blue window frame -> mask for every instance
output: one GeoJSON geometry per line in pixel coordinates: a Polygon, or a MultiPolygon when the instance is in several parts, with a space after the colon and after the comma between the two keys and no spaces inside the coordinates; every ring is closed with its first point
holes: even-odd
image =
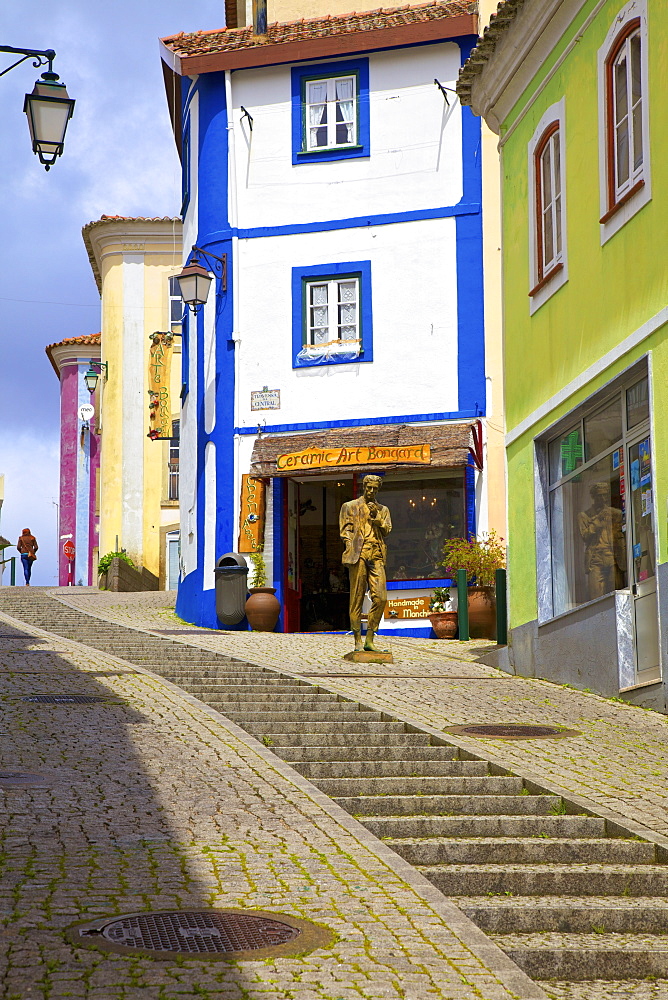
{"type": "Polygon", "coordinates": [[[369,101],[369,69],[368,58],[292,68],[292,130],[293,164],[364,157],[370,156],[369,101]]]}
{"type": "Polygon", "coordinates": [[[373,361],[372,301],[371,294],[371,261],[358,261],[292,268],[292,339],[293,369],[318,365],[369,362],[373,361]]]}
{"type": "Polygon", "coordinates": [[[190,147],[190,122],[189,118],[183,130],[182,141],[182,154],[181,158],[182,170],[182,196],[181,215],[184,219],[190,200],[190,172],[191,168],[190,147]]]}

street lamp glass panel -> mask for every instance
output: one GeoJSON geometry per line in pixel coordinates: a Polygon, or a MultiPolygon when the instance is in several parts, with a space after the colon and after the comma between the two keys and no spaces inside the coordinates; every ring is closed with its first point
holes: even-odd
{"type": "Polygon", "coordinates": [[[75,101],[69,98],[65,86],[53,80],[42,80],[36,82],[32,93],[25,98],[24,111],[27,115],[33,150],[39,157],[40,161],[48,169],[63,152],[65,134],[68,122],[72,116],[75,101]]]}
{"type": "Polygon", "coordinates": [[[177,278],[181,296],[185,304],[191,306],[203,305],[207,301],[209,290],[213,276],[198,263],[194,263],[186,266],[177,278]]]}
{"type": "Polygon", "coordinates": [[[98,373],[91,369],[84,374],[84,380],[90,393],[94,393],[96,389],[99,377],[98,373]]]}

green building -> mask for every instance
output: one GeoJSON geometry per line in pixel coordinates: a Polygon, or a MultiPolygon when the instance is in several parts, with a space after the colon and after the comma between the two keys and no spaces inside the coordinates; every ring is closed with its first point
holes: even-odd
{"type": "Polygon", "coordinates": [[[668,664],[668,435],[663,424],[668,408],[668,116],[664,83],[668,69],[668,2],[653,0],[505,0],[460,73],[458,96],[499,135],[503,206],[503,309],[509,523],[510,643],[503,666],[516,673],[571,684],[665,711],[668,664]]]}

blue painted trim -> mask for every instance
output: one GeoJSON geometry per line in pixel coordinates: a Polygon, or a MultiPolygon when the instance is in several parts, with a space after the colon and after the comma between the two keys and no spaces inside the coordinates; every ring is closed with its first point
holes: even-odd
{"type": "Polygon", "coordinates": [[[285,481],[277,477],[272,480],[273,500],[273,586],[281,606],[278,622],[275,631],[285,632],[284,614],[284,580],[285,576],[284,557],[284,522],[283,517],[285,497],[285,481]]]}
{"type": "Polygon", "coordinates": [[[250,228],[230,228],[211,233],[210,238],[215,241],[224,240],[236,237],[243,239],[265,238],[333,231],[357,228],[453,218],[470,215],[480,215],[481,205],[479,199],[475,202],[467,202],[463,200],[455,205],[436,207],[389,213],[382,213],[339,219],[325,220],[309,223],[300,223],[250,228]]]}
{"type": "Polygon", "coordinates": [[[465,491],[466,523],[468,536],[476,536],[475,498],[475,468],[471,465],[467,465],[465,472],[465,491]]]}
{"type": "MultiPolygon", "coordinates": [[[[408,423],[422,423],[471,420],[483,415],[476,410],[462,410],[448,412],[390,416],[371,418],[360,418],[299,423],[266,425],[262,427],[262,433],[283,433],[295,431],[304,431],[377,425],[386,425],[408,423]]],[[[234,433],[240,435],[257,435],[257,423],[251,427],[235,427],[234,433]]]]}
{"type": "Polygon", "coordinates": [[[359,364],[373,361],[373,338],[371,268],[371,261],[357,261],[292,268],[292,368],[318,367],[335,364],[359,364]],[[359,312],[362,342],[362,348],[359,356],[352,359],[334,355],[326,360],[302,360],[297,357],[303,346],[306,328],[305,282],[314,279],[327,280],[345,277],[359,277],[359,291],[360,297],[359,312]]]}
{"type": "Polygon", "coordinates": [[[422,627],[414,627],[394,630],[382,628],[379,628],[377,634],[392,637],[400,638],[404,637],[421,638],[436,638],[430,624],[422,627]]]}
{"type": "Polygon", "coordinates": [[[431,589],[435,587],[451,587],[455,585],[452,580],[446,578],[440,579],[433,579],[404,581],[387,581],[387,590],[399,591],[404,590],[431,589]]]}
{"type": "MultiPolygon", "coordinates": [[[[459,409],[477,409],[481,416],[486,412],[485,352],[482,211],[475,214],[456,216],[456,250],[458,343],[457,356],[459,409]]],[[[482,202],[482,179],[481,122],[466,106],[461,108],[463,203],[482,202]]],[[[474,40],[468,37],[459,41],[462,64],[470,53],[474,40]]]]}
{"type": "Polygon", "coordinates": [[[347,61],[303,66],[294,66],[291,71],[292,149],[292,165],[302,165],[308,163],[370,157],[369,76],[369,63],[368,56],[347,61]],[[349,147],[342,147],[317,151],[306,151],[306,144],[304,114],[304,90],[306,81],[344,75],[355,75],[358,81],[357,100],[357,145],[349,147]]]}

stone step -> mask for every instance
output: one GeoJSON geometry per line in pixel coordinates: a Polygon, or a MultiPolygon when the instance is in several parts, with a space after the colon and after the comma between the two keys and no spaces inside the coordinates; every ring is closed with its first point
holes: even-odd
{"type": "Polygon", "coordinates": [[[295,760],[291,765],[304,776],[315,782],[325,778],[348,778],[443,776],[483,776],[489,773],[488,765],[484,762],[468,761],[389,761],[385,760],[369,761],[355,761],[345,760],[330,762],[306,762],[295,760]]]}
{"type": "Polygon", "coordinates": [[[624,896],[663,896],[668,894],[668,866],[645,865],[635,866],[588,864],[558,865],[453,865],[419,866],[419,870],[446,896],[481,895],[488,893],[526,896],[531,895],[624,896]]]}
{"type": "Polygon", "coordinates": [[[456,905],[486,933],[499,934],[544,932],[581,933],[631,933],[668,934],[668,898],[656,897],[593,897],[559,896],[535,897],[531,896],[499,897],[455,897],[456,905]]]}
{"type": "Polygon", "coordinates": [[[496,936],[494,940],[512,960],[532,978],[539,980],[560,979],[572,982],[614,978],[619,981],[646,979],[651,977],[668,978],[668,936],[644,934],[561,934],[554,932],[549,934],[496,936]]]}
{"type": "Polygon", "coordinates": [[[634,840],[588,839],[543,839],[539,837],[527,839],[495,838],[465,838],[453,839],[441,837],[429,839],[386,839],[386,844],[410,863],[417,866],[448,864],[505,864],[611,864],[636,865],[655,864],[657,859],[654,845],[634,840]]]}
{"type": "Polygon", "coordinates": [[[454,815],[545,815],[560,801],[557,796],[487,795],[457,795],[389,796],[374,796],[338,797],[334,800],[350,813],[356,816],[406,816],[435,815],[441,816],[454,815]]]}
{"type": "Polygon", "coordinates": [[[301,694],[305,689],[287,683],[280,677],[263,680],[254,684],[238,683],[234,677],[228,676],[217,667],[184,671],[182,675],[170,670],[160,670],[161,676],[174,683],[181,685],[187,683],[215,689],[225,696],[235,696],[240,698],[251,699],[256,695],[260,697],[284,697],[291,698],[301,694]]]}
{"type": "MultiPolygon", "coordinates": [[[[382,722],[382,713],[378,712],[357,710],[340,712],[296,711],[268,712],[250,711],[237,708],[232,702],[227,702],[215,697],[202,699],[250,731],[264,733],[273,732],[276,726],[280,726],[280,732],[286,732],[305,726],[307,732],[327,731],[313,729],[313,726],[334,727],[338,730],[345,726],[355,726],[355,732],[365,732],[359,726],[378,724],[382,722]]],[[[383,723],[385,725],[400,726],[392,731],[403,731],[403,725],[399,723],[383,723]]]]}
{"type": "Polygon", "coordinates": [[[233,688],[227,689],[223,686],[212,683],[203,684],[184,680],[180,683],[188,686],[188,690],[200,697],[214,698],[238,706],[240,710],[257,711],[275,711],[279,710],[298,711],[304,710],[335,711],[362,711],[363,707],[359,702],[339,700],[335,694],[321,694],[305,695],[294,692],[269,692],[264,686],[253,695],[248,692],[239,692],[233,688]]]}
{"type": "MultiPolygon", "coordinates": [[[[391,761],[416,763],[423,762],[444,762],[456,760],[458,753],[457,748],[428,745],[412,745],[404,743],[395,746],[389,745],[355,745],[351,746],[329,745],[325,746],[315,745],[304,747],[281,747],[279,754],[285,761],[293,765],[301,761],[318,762],[391,762],[391,761]]],[[[424,742],[428,743],[428,738],[424,742]]]]}
{"type": "MultiPolygon", "coordinates": [[[[350,753],[354,753],[356,736],[363,735],[365,747],[372,746],[378,747],[425,746],[429,746],[429,735],[424,733],[366,732],[362,734],[334,732],[329,731],[326,735],[328,744],[332,747],[350,747],[350,753]]],[[[273,744],[279,747],[320,747],[323,740],[323,733],[299,732],[285,733],[277,732],[272,727],[271,736],[273,744]]]]}
{"type": "Polygon", "coordinates": [[[254,722],[245,727],[250,734],[257,735],[287,735],[293,733],[297,736],[312,735],[326,735],[328,742],[334,734],[348,738],[363,735],[367,736],[376,735],[384,735],[388,737],[405,734],[405,724],[400,722],[368,722],[328,721],[312,722],[299,719],[292,722],[254,722]]]}
{"type": "Polygon", "coordinates": [[[369,831],[379,838],[394,838],[398,839],[444,837],[536,837],[546,833],[550,838],[595,838],[605,836],[605,820],[586,816],[524,815],[465,815],[460,816],[384,816],[364,818],[362,822],[369,831]]]}
{"type": "Polygon", "coordinates": [[[539,983],[544,991],[551,1000],[668,1000],[668,979],[652,978],[648,981],[634,981],[628,980],[624,982],[605,980],[574,982],[555,980],[539,983]]]}
{"type": "Polygon", "coordinates": [[[438,795],[518,795],[522,792],[523,784],[522,779],[513,777],[487,776],[480,777],[405,777],[331,778],[320,779],[315,782],[320,789],[331,797],[336,797],[404,795],[413,796],[438,795]]]}

